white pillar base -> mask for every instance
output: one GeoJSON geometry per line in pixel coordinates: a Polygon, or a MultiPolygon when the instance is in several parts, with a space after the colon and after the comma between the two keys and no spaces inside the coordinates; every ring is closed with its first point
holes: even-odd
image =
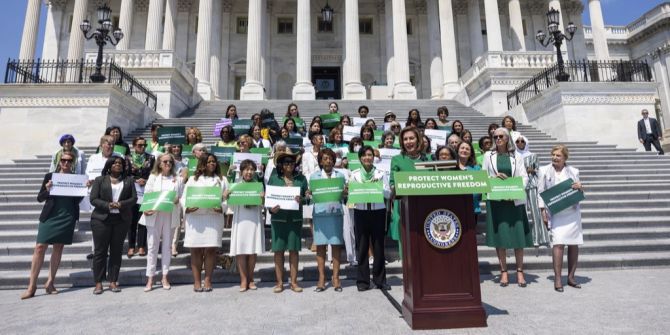
{"type": "Polygon", "coordinates": [[[367,93],[365,88],[362,84],[358,83],[350,83],[345,85],[343,91],[343,100],[367,100],[367,93]]]}
{"type": "Polygon", "coordinates": [[[417,100],[417,92],[415,87],[408,83],[396,83],[393,89],[393,100],[417,100]]]}
{"type": "Polygon", "coordinates": [[[461,89],[461,86],[457,83],[445,83],[443,86],[443,99],[454,99],[461,89]]]}
{"type": "Polygon", "coordinates": [[[211,84],[207,82],[198,82],[197,87],[197,91],[201,98],[205,101],[209,101],[214,99],[214,93],[212,90],[211,84]]]}
{"type": "Polygon", "coordinates": [[[316,100],[315,94],[315,90],[314,86],[309,83],[298,83],[293,87],[292,94],[292,100],[298,100],[305,101],[316,100]]]}
{"type": "Polygon", "coordinates": [[[240,96],[240,100],[265,100],[265,90],[263,86],[259,83],[246,83],[241,89],[240,96]]]}

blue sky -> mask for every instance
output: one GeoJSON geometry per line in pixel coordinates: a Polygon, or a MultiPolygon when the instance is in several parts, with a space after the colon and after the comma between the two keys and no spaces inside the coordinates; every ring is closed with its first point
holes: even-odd
{"type": "MultiPolygon", "coordinates": [[[[15,58],[18,56],[25,15],[27,0],[6,0],[2,2],[2,10],[0,10],[0,31],[2,31],[4,36],[0,39],[0,80],[4,82],[4,75],[8,58],[15,58]]],[[[652,8],[665,1],[657,0],[601,0],[605,22],[608,25],[625,25],[630,23],[652,8]]],[[[43,29],[46,18],[46,7],[43,7],[41,13],[41,33],[38,42],[36,56],[41,55],[41,49],[43,37],[43,29]]],[[[585,8],[583,21],[585,25],[590,25],[588,6],[585,1],[585,8]]]]}

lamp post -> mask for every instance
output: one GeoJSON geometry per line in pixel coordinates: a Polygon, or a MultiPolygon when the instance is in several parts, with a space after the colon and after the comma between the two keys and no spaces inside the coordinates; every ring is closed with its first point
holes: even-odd
{"type": "Polygon", "coordinates": [[[333,14],[333,10],[329,5],[327,0],[325,7],[322,8],[321,12],[323,21],[328,24],[332,22],[333,14]]]}
{"type": "Polygon", "coordinates": [[[556,49],[557,53],[558,74],[556,76],[557,81],[568,81],[571,76],[564,71],[564,60],[561,51],[561,47],[564,40],[571,41],[575,33],[577,28],[573,22],[570,22],[566,28],[568,35],[565,35],[559,28],[560,12],[552,7],[546,14],[548,23],[547,29],[550,34],[548,40],[546,33],[540,29],[536,35],[536,39],[545,47],[553,43],[556,49]]]}
{"type": "Polygon", "coordinates": [[[92,27],[90,21],[87,19],[80,24],[80,28],[87,40],[95,39],[95,41],[98,46],[98,52],[96,60],[96,72],[90,76],[91,82],[96,83],[103,83],[107,78],[101,73],[102,63],[103,48],[108,42],[115,46],[124,36],[123,32],[118,28],[112,32],[112,36],[109,35],[113,28],[113,24],[110,18],[111,16],[111,10],[106,3],[97,8],[97,14],[99,26],[96,30],[89,35],[88,34],[92,27]]]}

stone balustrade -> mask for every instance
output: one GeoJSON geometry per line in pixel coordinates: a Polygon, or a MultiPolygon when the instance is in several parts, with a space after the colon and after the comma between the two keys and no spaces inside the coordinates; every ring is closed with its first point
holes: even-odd
{"type": "MultiPolygon", "coordinates": [[[[103,63],[113,61],[118,66],[126,69],[141,68],[145,69],[150,68],[175,68],[190,82],[195,82],[195,78],[190,67],[171,51],[163,50],[149,50],[138,49],[134,50],[105,50],[103,54],[103,63]]],[[[85,53],[85,61],[95,62],[97,55],[97,51],[87,50],[85,53]]]]}
{"type": "Polygon", "coordinates": [[[556,53],[552,51],[505,51],[501,52],[488,52],[479,57],[472,67],[461,76],[460,81],[462,88],[466,86],[478,77],[485,70],[490,68],[503,69],[540,69],[548,67],[556,62],[556,53]]]}

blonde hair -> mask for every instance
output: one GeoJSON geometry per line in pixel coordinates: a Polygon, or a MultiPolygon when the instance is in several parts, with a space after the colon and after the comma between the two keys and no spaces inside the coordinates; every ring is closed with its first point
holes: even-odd
{"type": "Polygon", "coordinates": [[[105,142],[106,142],[113,146],[115,144],[115,140],[113,136],[109,135],[104,135],[100,138],[100,142],[99,145],[101,145],[105,142]]]}
{"type": "Polygon", "coordinates": [[[568,147],[562,144],[558,144],[558,145],[553,146],[550,153],[552,154],[556,151],[560,151],[565,158],[566,162],[568,160],[569,156],[569,152],[568,147]]]}
{"type": "MultiPolygon", "coordinates": [[[[187,136],[190,132],[194,132],[196,136],[196,144],[202,142],[202,134],[200,130],[196,127],[189,127],[187,130],[187,136]]],[[[188,139],[188,136],[187,137],[188,139]]]]}
{"type": "Polygon", "coordinates": [[[170,173],[172,176],[176,176],[176,167],[175,160],[173,155],[168,153],[161,153],[157,158],[154,164],[154,166],[151,173],[155,175],[159,175],[162,171],[160,166],[161,164],[161,159],[166,156],[170,157],[172,161],[172,165],[170,173]]]}
{"type": "Polygon", "coordinates": [[[242,142],[246,142],[248,144],[249,148],[253,148],[254,146],[253,140],[252,137],[246,134],[242,135],[238,138],[238,143],[242,142]]]}

